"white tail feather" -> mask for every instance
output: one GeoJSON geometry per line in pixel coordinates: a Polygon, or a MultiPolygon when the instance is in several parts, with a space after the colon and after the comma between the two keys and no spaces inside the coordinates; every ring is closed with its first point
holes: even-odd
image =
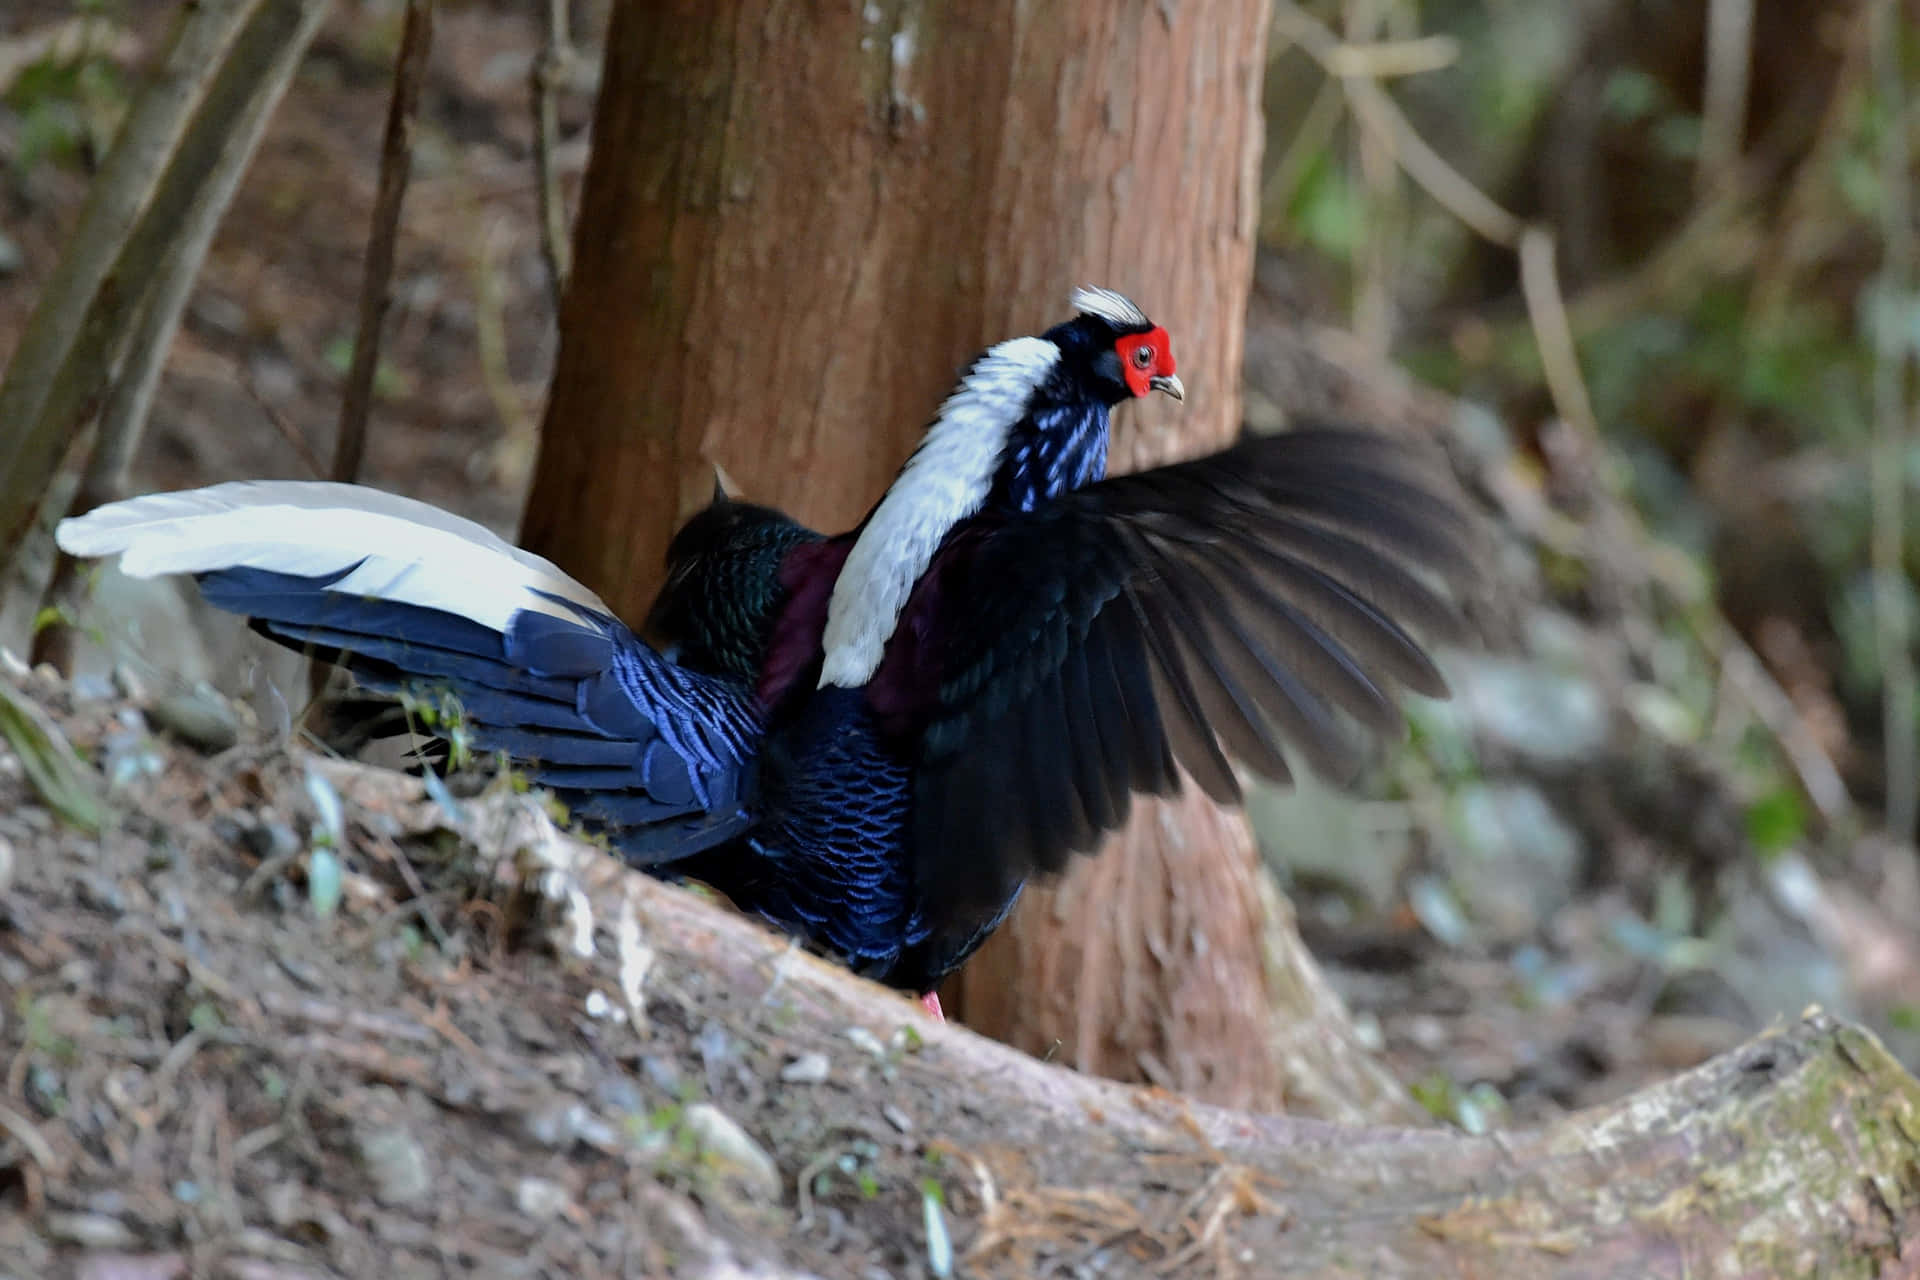
{"type": "Polygon", "coordinates": [[[322,482],[233,482],[190,491],[146,496],[112,504],[59,524],[55,538],[62,549],[80,558],[122,554],[122,571],[136,577],[253,568],[303,576],[327,575],[355,566],[332,590],[447,611],[502,632],[515,611],[532,610],[566,617],[570,613],[535,593],[547,593],[602,613],[611,612],[595,594],[544,559],[509,544],[479,524],[411,499],[360,486],[322,482]]]}

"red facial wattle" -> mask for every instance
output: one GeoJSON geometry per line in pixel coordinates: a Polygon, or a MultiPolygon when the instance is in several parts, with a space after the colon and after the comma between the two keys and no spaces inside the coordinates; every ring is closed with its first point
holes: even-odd
{"type": "Polygon", "coordinates": [[[1127,387],[1136,398],[1147,396],[1153,388],[1152,381],[1156,378],[1166,378],[1175,374],[1176,368],[1168,336],[1164,328],[1156,327],[1149,331],[1120,338],[1115,345],[1127,387]]]}

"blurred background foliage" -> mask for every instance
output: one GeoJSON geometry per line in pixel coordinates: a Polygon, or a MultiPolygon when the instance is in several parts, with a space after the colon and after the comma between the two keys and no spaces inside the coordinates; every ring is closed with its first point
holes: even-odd
{"type": "MultiPolygon", "coordinates": [[[[1456,663],[1456,702],[1417,710],[1414,744],[1392,771],[1413,819],[1315,827],[1306,798],[1263,797],[1262,834],[1302,904],[1307,933],[1360,1007],[1404,1008],[1372,997],[1396,909],[1419,920],[1428,937],[1501,956],[1497,981],[1536,1011],[1599,993],[1638,1009],[1622,1041],[1593,1026],[1574,1035],[1619,1064],[1655,1039],[1793,1011],[1793,1001],[1866,1002],[1911,1060],[1920,1013],[1911,848],[1915,803],[1912,601],[1917,531],[1905,495],[1920,470],[1913,368],[1920,341],[1912,217],[1916,6],[1807,0],[1333,0],[1275,6],[1255,311],[1341,326],[1374,356],[1455,397],[1454,433],[1483,442],[1493,503],[1507,518],[1521,658],[1456,663]],[[1326,849],[1381,849],[1364,866],[1326,849]]],[[[1254,374],[1249,419],[1278,422],[1295,406],[1254,374]]],[[[1422,1101],[1453,1116],[1484,1109],[1461,1087],[1422,1087],[1422,1101]]]]}
{"type": "MultiPolygon", "coordinates": [[[[1281,260],[1302,312],[1343,316],[1368,346],[1435,386],[1493,408],[1523,448],[1540,453],[1545,423],[1590,414],[1621,492],[1662,542],[1693,556],[1709,593],[1818,723],[1858,794],[1880,804],[1894,791],[1910,833],[1912,778],[1889,779],[1880,748],[1888,653],[1874,613],[1872,478],[1889,409],[1875,406],[1878,369],[1893,360],[1895,458],[1903,481],[1920,475],[1909,368],[1920,343],[1920,295],[1913,286],[1911,169],[1889,170],[1889,133],[1912,134],[1913,9],[1892,24],[1893,101],[1876,74],[1876,6],[1799,0],[1586,0],[1577,3],[1351,1],[1280,9],[1267,94],[1270,128],[1262,206],[1262,247],[1281,260]],[[1287,35],[1316,20],[1347,42],[1351,71],[1390,88],[1411,127],[1465,183],[1554,238],[1560,289],[1591,409],[1556,404],[1512,249],[1479,235],[1407,177],[1408,160],[1349,108],[1347,84],[1287,35]]],[[[1892,594],[1909,610],[1916,527],[1905,520],[1892,594]]],[[[1573,565],[1548,573],[1564,589],[1580,586],[1573,565]]],[[[1782,802],[1760,826],[1777,832],[1788,811],[1782,802]]]]}

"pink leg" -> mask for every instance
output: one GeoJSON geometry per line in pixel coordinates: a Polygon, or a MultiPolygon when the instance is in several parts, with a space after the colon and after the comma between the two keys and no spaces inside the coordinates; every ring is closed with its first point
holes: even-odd
{"type": "Polygon", "coordinates": [[[920,998],[920,1002],[928,1014],[937,1022],[944,1022],[945,1020],[942,1008],[937,993],[931,991],[926,993],[920,998]]]}

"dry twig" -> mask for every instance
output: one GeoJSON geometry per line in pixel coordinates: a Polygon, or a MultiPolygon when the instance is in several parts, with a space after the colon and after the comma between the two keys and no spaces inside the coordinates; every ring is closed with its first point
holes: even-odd
{"type": "Polygon", "coordinates": [[[559,139],[558,88],[571,66],[573,54],[568,25],[568,0],[542,0],[546,18],[542,48],[534,62],[531,77],[535,109],[534,145],[533,149],[542,251],[547,267],[554,308],[557,314],[571,267],[565,204],[559,181],[555,159],[559,139]]]}
{"type": "Polygon", "coordinates": [[[335,481],[354,482],[360,469],[379,356],[380,330],[391,301],[391,280],[400,214],[409,177],[419,98],[431,43],[434,0],[408,0],[382,149],[381,167],[359,303],[358,326],[342,406],[331,476],[335,481]]]}

